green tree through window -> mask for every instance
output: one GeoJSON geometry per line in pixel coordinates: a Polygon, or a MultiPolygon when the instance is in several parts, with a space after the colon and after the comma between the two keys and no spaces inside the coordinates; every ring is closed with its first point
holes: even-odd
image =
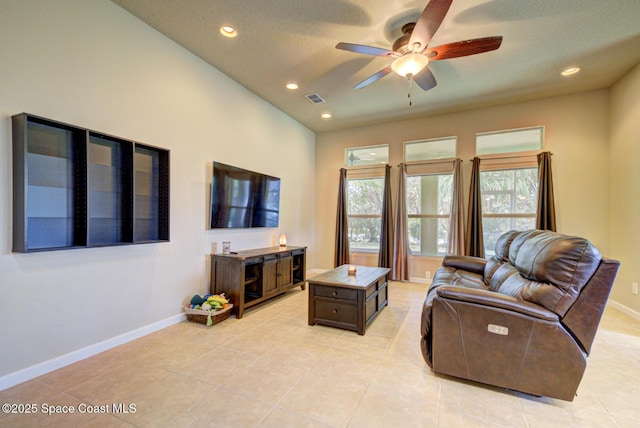
{"type": "Polygon", "coordinates": [[[349,244],[351,250],[379,250],[380,240],[382,204],[384,184],[384,178],[378,178],[348,179],[347,213],[349,230],[349,244]]]}
{"type": "Polygon", "coordinates": [[[521,169],[512,169],[489,171],[482,171],[480,174],[483,222],[483,235],[485,251],[485,255],[490,256],[494,254],[495,244],[500,235],[510,230],[526,230],[535,228],[538,186],[537,168],[525,168],[521,169]]]}

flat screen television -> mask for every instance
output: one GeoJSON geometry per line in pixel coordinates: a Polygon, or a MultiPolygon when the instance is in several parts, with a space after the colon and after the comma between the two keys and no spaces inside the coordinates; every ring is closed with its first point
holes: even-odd
{"type": "Polygon", "coordinates": [[[210,228],[243,228],[266,227],[278,227],[279,217],[280,179],[272,176],[247,170],[217,162],[213,162],[213,172],[211,192],[210,228]]]}

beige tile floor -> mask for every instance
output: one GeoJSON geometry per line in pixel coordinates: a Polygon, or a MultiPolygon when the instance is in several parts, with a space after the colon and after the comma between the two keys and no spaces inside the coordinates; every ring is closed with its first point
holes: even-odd
{"type": "Polygon", "coordinates": [[[137,426],[201,427],[206,426],[244,427],[582,427],[637,427],[640,420],[640,322],[611,307],[605,313],[583,381],[573,403],[533,397],[434,374],[424,363],[418,344],[421,305],[426,292],[426,285],[394,282],[390,286],[390,304],[371,325],[365,336],[332,328],[307,325],[307,292],[296,289],[277,299],[250,311],[240,320],[232,318],[210,328],[197,324],[184,322],[1,392],[0,403],[38,403],[39,413],[28,415],[0,415],[0,426],[126,427],[137,426]],[[74,406],[76,413],[49,416],[41,413],[43,403],[52,406],[74,406]],[[112,404],[135,405],[135,411],[115,413],[112,404]],[[78,412],[87,404],[96,412],[109,407],[109,413],[78,412]]]}

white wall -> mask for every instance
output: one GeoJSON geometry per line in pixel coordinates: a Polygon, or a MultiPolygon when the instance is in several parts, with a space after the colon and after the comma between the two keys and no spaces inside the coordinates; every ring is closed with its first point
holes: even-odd
{"type": "Polygon", "coordinates": [[[611,89],[610,178],[610,232],[611,250],[621,262],[615,288],[612,293],[612,298],[640,314],[640,295],[633,295],[631,286],[632,282],[640,283],[640,168],[640,93],[640,65],[638,65],[611,89]]]}
{"type": "Polygon", "coordinates": [[[344,164],[344,148],[349,147],[389,144],[393,178],[398,175],[397,165],[402,161],[404,141],[451,136],[458,136],[458,156],[463,159],[464,200],[467,205],[471,158],[475,155],[475,133],[542,125],[545,126],[545,149],[554,153],[552,160],[558,232],[587,237],[606,255],[614,257],[609,250],[608,165],[608,110],[609,90],[599,90],[496,107],[403,121],[398,121],[371,126],[318,134],[316,149],[316,234],[317,268],[333,268],[335,221],[339,170],[344,164]]]}
{"type": "MultiPolygon", "coordinates": [[[[108,0],[76,1],[3,0],[0,11],[0,237],[0,390],[2,377],[20,370],[179,315],[183,298],[209,290],[209,252],[223,241],[230,240],[235,250],[272,246],[281,232],[286,232],[290,244],[313,246],[315,151],[315,134],[108,0]],[[12,208],[11,151],[11,115],[26,112],[171,150],[171,243],[24,254],[11,253],[12,208]],[[211,231],[206,229],[211,165],[215,160],[281,177],[281,213],[279,229],[211,231]]],[[[314,266],[312,249],[308,266],[314,266]]]]}

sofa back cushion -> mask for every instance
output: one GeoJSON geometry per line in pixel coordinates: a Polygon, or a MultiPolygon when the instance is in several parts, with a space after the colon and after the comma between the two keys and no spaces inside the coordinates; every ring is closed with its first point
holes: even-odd
{"type": "Polygon", "coordinates": [[[517,234],[512,241],[511,245],[509,247],[509,259],[513,264],[517,258],[518,253],[523,244],[527,242],[529,239],[546,232],[536,229],[524,231],[517,234]]]}
{"type": "Polygon", "coordinates": [[[495,250],[495,257],[508,262],[510,260],[509,257],[510,247],[515,238],[519,236],[522,232],[514,230],[502,234],[498,239],[496,243],[495,250]]]}
{"type": "Polygon", "coordinates": [[[519,233],[512,241],[509,251],[510,263],[498,268],[493,275],[490,285],[491,290],[521,298],[540,305],[562,317],[574,302],[599,265],[601,258],[599,251],[586,239],[568,236],[553,232],[536,230],[519,233]]]}
{"type": "Polygon", "coordinates": [[[495,255],[489,259],[487,261],[484,272],[484,279],[487,284],[490,285],[494,274],[498,268],[504,264],[509,262],[509,249],[512,242],[521,232],[513,230],[502,234],[497,240],[495,248],[495,255]]]}

